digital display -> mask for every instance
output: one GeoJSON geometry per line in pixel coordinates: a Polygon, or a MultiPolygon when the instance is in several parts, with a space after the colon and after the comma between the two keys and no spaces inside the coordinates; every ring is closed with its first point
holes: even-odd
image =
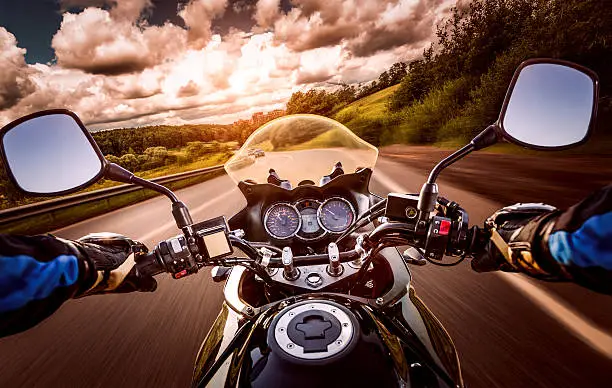
{"type": "Polygon", "coordinates": [[[301,211],[302,223],[301,232],[306,233],[314,233],[318,231],[320,227],[318,223],[316,210],[311,208],[307,208],[301,211]]]}

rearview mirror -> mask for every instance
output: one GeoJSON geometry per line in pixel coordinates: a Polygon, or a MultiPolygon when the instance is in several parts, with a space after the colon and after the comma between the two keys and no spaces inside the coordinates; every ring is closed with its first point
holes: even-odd
{"type": "Polygon", "coordinates": [[[567,148],[581,144],[588,138],[595,120],[598,96],[598,82],[596,74],[588,69],[570,62],[546,59],[537,59],[524,62],[516,71],[507,93],[498,124],[504,137],[509,141],[529,148],[554,150],[567,148]]]}
{"type": "Polygon", "coordinates": [[[66,194],[77,191],[97,181],[104,173],[106,162],[99,148],[78,117],[72,112],[65,110],[52,110],[39,112],[22,118],[9,124],[0,131],[0,149],[4,163],[13,182],[26,193],[45,196],[66,194]]]}

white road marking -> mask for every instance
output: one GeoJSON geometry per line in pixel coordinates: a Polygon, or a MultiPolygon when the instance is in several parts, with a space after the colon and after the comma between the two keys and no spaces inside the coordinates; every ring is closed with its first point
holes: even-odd
{"type": "Polygon", "coordinates": [[[577,336],[595,350],[612,359],[612,336],[611,336],[591,321],[572,310],[564,301],[549,293],[517,274],[505,273],[501,272],[496,274],[501,276],[504,280],[515,287],[529,299],[540,307],[570,330],[577,336]]]}
{"type": "MultiPolygon", "coordinates": [[[[612,336],[590,320],[574,310],[559,298],[525,279],[524,275],[496,272],[495,274],[510,285],[514,287],[533,303],[558,322],[574,335],[593,349],[612,360],[612,336]]],[[[396,192],[405,193],[410,192],[396,183],[386,174],[376,171],[373,178],[392,192],[396,192]]]]}
{"type": "MultiPolygon", "coordinates": [[[[192,216],[223,200],[227,200],[228,196],[230,196],[237,188],[233,188],[220,194],[214,198],[202,204],[194,209],[189,209],[192,216]]],[[[142,236],[137,239],[139,241],[146,241],[155,237],[162,234],[166,230],[170,229],[176,225],[174,221],[170,221],[162,225],[142,236]]]]}

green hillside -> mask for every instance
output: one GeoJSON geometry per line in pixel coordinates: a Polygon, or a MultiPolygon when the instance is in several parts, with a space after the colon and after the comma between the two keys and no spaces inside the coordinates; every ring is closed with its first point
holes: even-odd
{"type": "Polygon", "coordinates": [[[386,104],[393,93],[400,85],[399,84],[387,88],[359,100],[353,102],[340,110],[331,117],[344,124],[350,129],[365,140],[376,145],[380,145],[380,136],[384,127],[389,123],[389,112],[386,104]]]}

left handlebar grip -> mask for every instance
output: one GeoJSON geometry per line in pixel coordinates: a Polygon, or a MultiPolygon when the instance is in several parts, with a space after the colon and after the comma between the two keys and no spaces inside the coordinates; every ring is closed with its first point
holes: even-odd
{"type": "Polygon", "coordinates": [[[161,273],[166,272],[165,266],[161,262],[157,254],[156,250],[151,251],[151,252],[141,255],[136,258],[136,268],[141,275],[146,276],[154,276],[161,273]]]}

